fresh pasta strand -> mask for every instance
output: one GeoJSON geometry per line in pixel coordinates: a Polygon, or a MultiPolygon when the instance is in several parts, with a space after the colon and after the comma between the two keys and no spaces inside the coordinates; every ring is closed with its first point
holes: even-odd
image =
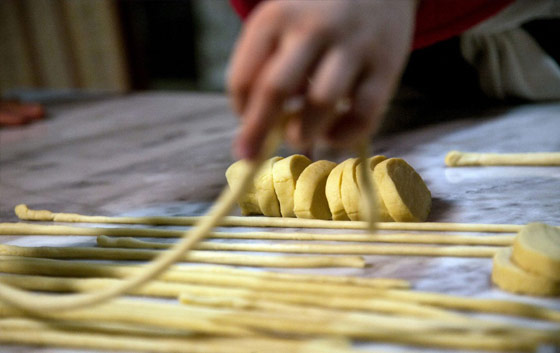
{"type": "MultiPolygon", "coordinates": [[[[118,217],[88,216],[76,214],[60,213],[55,213],[45,210],[31,210],[25,205],[21,204],[16,207],[16,213],[21,220],[34,221],[46,221],[92,223],[123,224],[172,225],[183,225],[190,226],[206,216],[196,217],[118,217]]],[[[254,216],[248,217],[229,216],[221,218],[219,226],[246,227],[309,228],[362,230],[367,228],[367,222],[361,221],[340,221],[309,219],[286,218],[254,216]]],[[[525,225],[505,224],[448,223],[443,222],[376,222],[377,230],[427,231],[481,232],[496,233],[516,233],[525,225]]]]}
{"type": "MultiPolygon", "coordinates": [[[[249,301],[268,300],[284,303],[298,304],[337,309],[384,313],[395,315],[449,319],[464,321],[461,315],[437,308],[376,297],[376,291],[359,288],[340,287],[340,294],[334,292],[335,287],[316,286],[302,284],[296,285],[289,291],[289,285],[275,285],[271,282],[261,281],[262,285],[258,287],[258,281],[252,283],[238,279],[238,286],[231,282],[221,282],[210,284],[200,281],[192,283],[170,283],[156,280],[140,288],[126,293],[144,296],[166,298],[176,298],[182,295],[201,297],[219,297],[238,298],[249,301]],[[317,301],[319,295],[323,300],[317,301]]],[[[76,291],[85,292],[112,285],[121,281],[117,279],[83,278],[70,278],[21,275],[8,275],[1,278],[9,283],[31,290],[56,291],[64,292],[69,291],[76,291]]]]}
{"type": "Polygon", "coordinates": [[[27,344],[70,348],[91,349],[121,350],[139,352],[172,353],[186,352],[197,353],[246,353],[253,350],[275,353],[282,353],[289,352],[302,353],[312,351],[319,351],[327,353],[356,353],[360,352],[350,348],[347,344],[342,344],[340,339],[302,340],[293,340],[264,337],[236,338],[168,338],[160,338],[156,337],[146,338],[136,336],[94,333],[90,332],[61,330],[55,329],[51,326],[37,325],[34,321],[24,325],[4,322],[0,321],[0,342],[11,344],[27,344]]]}
{"type": "MultiPolygon", "coordinates": [[[[431,233],[416,233],[366,234],[348,233],[344,234],[332,233],[302,233],[266,232],[214,232],[209,234],[207,238],[242,239],[315,240],[355,242],[415,243],[430,244],[482,245],[508,246],[513,244],[515,236],[511,235],[471,236],[451,234],[431,233]]],[[[0,235],[72,235],[95,236],[103,235],[115,237],[135,237],[168,238],[180,237],[184,231],[177,230],[132,228],[102,228],[31,224],[27,223],[0,223],[0,235]]]]}
{"type": "Polygon", "coordinates": [[[391,299],[408,301],[425,304],[433,305],[437,307],[486,313],[493,313],[505,315],[517,316],[556,322],[560,322],[560,311],[550,309],[530,304],[504,300],[471,298],[449,295],[438,293],[396,290],[389,289],[379,294],[383,297],[390,297],[391,299]]]}
{"type": "MultiPolygon", "coordinates": [[[[68,311],[41,313],[40,318],[45,319],[70,320],[81,322],[100,322],[126,324],[144,325],[155,328],[180,330],[197,333],[217,335],[232,337],[245,337],[253,334],[252,330],[234,325],[225,324],[221,325],[212,321],[216,311],[200,310],[194,310],[186,306],[149,302],[140,302],[129,299],[119,299],[98,305],[93,308],[87,308],[68,311]],[[186,316],[190,320],[185,320],[186,316]]],[[[51,289],[56,286],[64,291],[74,290],[70,287],[74,285],[79,289],[84,289],[79,281],[67,281],[56,284],[57,279],[47,279],[39,285],[46,291],[49,285],[51,289]]],[[[0,303],[0,318],[28,317],[28,313],[12,306],[0,303]]],[[[24,283],[23,279],[14,279],[13,283],[24,283]]],[[[93,284],[88,290],[96,290],[93,284]]],[[[114,285],[115,283],[108,283],[105,285],[114,285]]],[[[27,287],[34,285],[28,283],[27,287]]]]}
{"type": "MultiPolygon", "coordinates": [[[[285,303],[267,300],[247,300],[243,298],[236,298],[224,296],[201,297],[193,296],[184,293],[179,297],[182,303],[199,305],[203,307],[209,307],[232,308],[256,311],[288,313],[287,314],[310,316],[324,316],[326,321],[330,316],[339,317],[348,312],[329,308],[325,308],[299,304],[285,303]]],[[[529,328],[524,326],[510,325],[498,322],[464,316],[457,314],[449,314],[444,320],[451,322],[458,322],[465,324],[465,328],[476,330],[479,329],[491,331],[505,331],[518,332],[523,335],[527,335],[535,339],[548,342],[560,342],[560,338],[556,337],[560,334],[560,329],[546,329],[542,330],[529,328]]],[[[385,319],[384,316],[369,315],[364,315],[360,318],[371,319],[385,319]]],[[[355,313],[359,315],[362,313],[355,313]]]]}
{"type": "MultiPolygon", "coordinates": [[[[437,256],[460,257],[486,257],[490,258],[503,247],[477,246],[419,246],[363,244],[300,244],[296,243],[266,244],[244,243],[226,243],[202,242],[197,245],[197,250],[224,251],[244,251],[267,252],[297,253],[318,254],[340,254],[379,255],[416,256],[437,256]]],[[[112,238],[105,236],[98,236],[97,241],[98,246],[113,248],[158,249],[169,249],[173,244],[156,242],[148,242],[132,238],[112,238]]]]}
{"type": "MultiPolygon", "coordinates": [[[[281,272],[257,271],[214,265],[195,265],[187,268],[179,266],[174,266],[158,277],[159,281],[204,284],[212,285],[237,286],[259,289],[269,288],[275,290],[290,292],[301,289],[306,289],[313,293],[338,292],[342,294],[348,289],[355,293],[359,292],[361,287],[370,288],[393,288],[408,289],[412,285],[408,281],[395,278],[372,278],[348,276],[296,274],[281,272]]],[[[97,277],[125,278],[142,270],[142,265],[104,264],[81,261],[71,261],[13,256],[0,256],[0,272],[26,274],[97,277]]]]}
{"type": "MultiPolygon", "coordinates": [[[[178,261],[185,261],[246,266],[271,267],[313,268],[318,267],[354,267],[361,268],[365,266],[365,260],[358,256],[270,256],[237,254],[226,252],[204,251],[191,251],[178,261]]],[[[115,260],[149,260],[161,255],[163,251],[140,249],[122,249],[87,247],[22,247],[7,245],[0,245],[0,255],[53,258],[58,259],[92,259],[115,260]]]]}
{"type": "Polygon", "coordinates": [[[74,309],[84,307],[102,302],[118,296],[132,288],[138,287],[148,282],[163,272],[175,262],[189,252],[196,243],[206,237],[210,230],[216,226],[222,218],[228,214],[238,198],[243,194],[254,176],[263,159],[270,155],[276,148],[280,139],[280,131],[275,130],[266,139],[262,153],[258,157],[256,161],[250,163],[251,167],[243,174],[242,181],[236,189],[230,192],[226,187],[206,218],[202,219],[193,230],[186,232],[181,242],[177,243],[173,249],[160,255],[152,264],[146,267],[144,271],[114,287],[110,287],[98,292],[55,297],[26,292],[0,283],[0,300],[31,312],[45,312],[74,309]]]}
{"type": "Polygon", "coordinates": [[[451,151],[446,154],[445,161],[446,165],[451,167],[462,166],[560,166],[560,152],[517,153],[479,153],[455,151],[451,151]]]}
{"type": "MultiPolygon", "coordinates": [[[[519,331],[507,324],[497,324],[482,325],[465,321],[454,321],[426,318],[396,317],[376,314],[342,313],[338,315],[318,315],[298,317],[286,312],[263,313],[234,309],[214,309],[184,306],[174,314],[163,311],[159,314],[162,320],[170,320],[169,327],[175,319],[189,317],[189,323],[179,323],[180,325],[194,328],[200,332],[219,330],[224,330],[228,327],[244,330],[261,330],[284,334],[332,335],[371,340],[411,343],[430,346],[458,348],[462,347],[494,349],[504,349],[514,347],[519,348],[520,342],[536,344],[525,335],[523,340],[516,339],[520,336],[519,331]],[[481,334],[476,343],[463,340],[453,332],[458,330],[467,333],[472,331],[481,332],[488,331],[488,334],[481,334]],[[423,336],[435,337],[441,335],[448,338],[442,341],[438,339],[422,339],[423,336]],[[496,337],[491,334],[492,331],[505,332],[496,337]],[[411,335],[410,339],[402,340],[402,334],[411,335]],[[225,329],[218,328],[225,323],[225,329]]],[[[63,281],[62,286],[73,287],[83,281],[72,279],[59,279],[48,277],[41,277],[41,289],[46,290],[45,284],[63,281]]],[[[137,309],[136,315],[147,315],[151,313],[143,307],[144,302],[122,308],[118,317],[122,320],[127,313],[137,309]]],[[[22,278],[18,283],[30,288],[37,279],[22,278]]],[[[88,309],[87,316],[93,318],[102,316],[103,311],[98,312],[94,309],[88,309]]],[[[78,315],[84,315],[83,312],[71,312],[61,314],[66,318],[74,318],[78,315]]],[[[65,287],[51,287],[47,290],[59,290],[65,287]]],[[[112,318],[112,313],[107,311],[106,317],[112,318]]],[[[52,317],[60,317],[60,314],[53,314],[52,317]]]]}

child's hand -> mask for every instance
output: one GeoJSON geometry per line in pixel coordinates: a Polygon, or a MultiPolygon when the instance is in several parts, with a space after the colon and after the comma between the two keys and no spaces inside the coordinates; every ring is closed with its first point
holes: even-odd
{"type": "Polygon", "coordinates": [[[347,146],[372,133],[378,124],[400,76],[410,49],[417,0],[273,0],[261,2],[248,19],[233,56],[228,84],[235,111],[242,116],[242,127],[235,143],[235,152],[239,158],[253,158],[260,148],[266,134],[282,114],[286,100],[302,94],[305,96],[305,106],[296,118],[290,120],[286,128],[286,139],[293,145],[300,148],[307,148],[321,137],[334,146],[347,146]],[[350,99],[351,105],[350,110],[343,114],[335,113],[335,105],[345,99],[350,99]]]}

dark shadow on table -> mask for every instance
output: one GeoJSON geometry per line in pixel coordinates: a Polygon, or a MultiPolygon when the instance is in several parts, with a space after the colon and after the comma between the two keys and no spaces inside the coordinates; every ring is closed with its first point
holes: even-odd
{"type": "Polygon", "coordinates": [[[453,214],[453,203],[452,201],[439,198],[432,198],[432,205],[430,213],[428,217],[428,221],[435,221],[445,219],[447,214],[453,214]]]}

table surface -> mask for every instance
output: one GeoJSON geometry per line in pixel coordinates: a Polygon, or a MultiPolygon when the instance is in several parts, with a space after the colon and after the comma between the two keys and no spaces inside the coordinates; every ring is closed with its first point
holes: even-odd
{"type": "MultiPolygon", "coordinates": [[[[186,93],[144,93],[102,99],[47,105],[49,118],[27,127],[0,129],[0,222],[17,221],[12,208],[20,202],[33,208],[101,215],[191,215],[203,212],[225,184],[224,171],[232,161],[230,146],[238,124],[223,95],[186,93]]],[[[536,221],[560,225],[560,167],[480,167],[446,168],[443,161],[446,153],[453,149],[478,152],[537,152],[560,151],[560,103],[520,105],[482,110],[472,114],[461,114],[461,118],[434,124],[377,138],[372,142],[372,153],[404,158],[422,175],[433,195],[433,207],[429,221],[523,224],[536,221]]],[[[307,270],[313,272],[378,277],[393,277],[411,280],[416,289],[479,297],[510,298],[560,309],[560,300],[510,295],[496,289],[490,284],[491,259],[367,256],[368,269],[307,270]]],[[[52,244],[51,238],[34,238],[0,237],[2,243],[34,245],[52,244]]],[[[321,149],[316,157],[338,162],[349,156],[347,152],[321,149]]],[[[0,346],[2,352],[52,352],[60,350],[0,346]]],[[[95,244],[92,238],[72,241],[82,244],[95,244]]],[[[283,148],[282,155],[294,152],[283,148]]]]}

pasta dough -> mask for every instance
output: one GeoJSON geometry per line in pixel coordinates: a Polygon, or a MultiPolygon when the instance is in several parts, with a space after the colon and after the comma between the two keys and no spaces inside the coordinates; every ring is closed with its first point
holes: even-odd
{"type": "MultiPolygon", "coordinates": [[[[205,219],[205,216],[172,217],[116,217],[83,215],[79,214],[56,213],[46,210],[37,210],[29,209],[25,204],[21,204],[16,207],[16,214],[21,220],[38,221],[74,222],[87,223],[163,225],[171,225],[190,226],[205,219]]],[[[357,230],[367,228],[367,222],[332,221],[305,219],[294,219],[288,218],[282,219],[271,217],[249,217],[227,216],[219,221],[219,226],[244,227],[281,227],[304,228],[335,229],[350,229],[357,230]]],[[[376,227],[380,230],[425,231],[482,232],[487,233],[515,233],[521,230],[523,226],[516,224],[455,223],[437,222],[377,222],[376,227]]],[[[155,237],[168,236],[175,236],[178,234],[164,232],[161,229],[155,237]]],[[[28,234],[30,230],[19,229],[24,234],[28,234]]],[[[79,234],[89,233],[82,230],[79,234]]],[[[143,234],[142,229],[136,234],[143,234]]],[[[5,229],[4,223],[0,230],[5,229]]],[[[51,230],[48,234],[56,233],[51,230]]],[[[111,233],[116,236],[119,232],[111,233]]]]}
{"type": "Polygon", "coordinates": [[[446,165],[451,167],[460,166],[503,166],[508,165],[531,166],[560,166],[560,152],[517,153],[478,153],[454,151],[449,151],[445,158],[446,165]]]}
{"type": "Polygon", "coordinates": [[[353,162],[353,159],[349,159],[337,165],[330,173],[327,179],[325,191],[326,196],[333,220],[350,220],[345,210],[342,199],[341,190],[343,171],[346,165],[353,162]]]}
{"type": "MultiPolygon", "coordinates": [[[[364,221],[367,217],[367,208],[362,202],[362,197],[367,187],[359,177],[363,167],[368,168],[373,177],[374,189],[373,199],[377,200],[375,209],[381,222],[420,222],[426,220],[431,206],[431,194],[422,179],[414,169],[403,160],[396,158],[388,159],[384,156],[375,156],[368,159],[362,167],[358,158],[351,158],[337,165],[328,161],[321,161],[314,163],[302,155],[293,155],[285,159],[274,157],[266,161],[258,173],[250,190],[239,202],[243,215],[262,214],[273,217],[294,217],[312,219],[343,221],[364,221]]],[[[235,162],[225,174],[231,187],[235,187],[244,168],[244,162],[235,162]]]]}
{"type": "MultiPolygon", "coordinates": [[[[511,235],[476,236],[464,236],[453,234],[413,234],[401,233],[381,234],[323,233],[315,233],[295,232],[291,233],[279,232],[214,232],[209,234],[208,238],[239,239],[263,239],[344,241],[367,242],[412,243],[469,245],[487,245],[512,246],[515,236],[511,235]]],[[[103,235],[115,237],[125,237],[176,238],[182,235],[181,231],[175,230],[132,228],[106,228],[61,226],[55,225],[40,225],[21,223],[0,223],[0,235],[53,235],[58,236],[73,235],[92,236],[103,235]]]]}
{"type": "MultiPolygon", "coordinates": [[[[238,204],[240,208],[243,215],[262,214],[260,207],[258,203],[256,190],[253,182],[247,189],[247,190],[238,200],[238,204]]],[[[225,175],[228,183],[231,189],[235,189],[241,180],[241,177],[246,171],[249,166],[245,160],[239,160],[231,165],[226,171],[225,175]]]]}
{"type": "MultiPolygon", "coordinates": [[[[382,255],[411,256],[434,256],[457,257],[492,257],[500,247],[488,246],[432,246],[398,245],[400,246],[377,244],[307,244],[291,243],[269,244],[247,243],[232,243],[202,242],[197,245],[197,250],[226,251],[272,252],[291,253],[322,254],[339,254],[382,255]]],[[[114,248],[155,249],[165,249],[170,248],[172,244],[159,242],[145,241],[132,238],[112,238],[102,235],[97,238],[97,244],[102,247],[114,248]]]]}
{"type": "Polygon", "coordinates": [[[260,210],[264,215],[274,217],[280,217],[281,215],[279,202],[277,198],[273,181],[272,169],[274,164],[280,160],[282,160],[282,157],[272,157],[264,162],[257,174],[256,174],[254,182],[255,186],[257,199],[260,210]]]}
{"type": "Polygon", "coordinates": [[[379,163],[374,170],[374,177],[380,193],[390,215],[396,222],[421,222],[426,220],[430,211],[431,205],[431,193],[418,173],[407,163],[403,159],[397,158],[392,158],[379,163]]]}
{"type": "MultiPolygon", "coordinates": [[[[221,264],[226,264],[242,266],[271,267],[351,267],[357,267],[361,268],[365,266],[364,258],[357,256],[280,256],[246,255],[229,252],[203,251],[190,251],[188,255],[182,257],[181,261],[221,264]]],[[[88,247],[22,247],[0,244],[0,255],[32,257],[41,257],[57,259],[81,259],[114,260],[150,260],[161,254],[159,250],[132,249],[119,249],[88,247]]]]}
{"type": "MultiPolygon", "coordinates": [[[[390,215],[379,191],[379,188],[376,184],[375,190],[376,194],[377,206],[379,221],[384,222],[390,222],[394,220],[390,215]]],[[[375,183],[375,178],[373,177],[373,173],[376,166],[383,161],[387,159],[386,156],[379,155],[368,158],[367,163],[369,170],[372,174],[372,178],[375,183]]],[[[361,191],[365,189],[360,178],[356,178],[358,179],[358,186],[361,191]]],[[[358,176],[363,166],[360,162],[357,167],[357,174],[358,176]]],[[[364,220],[364,217],[360,217],[360,220],[364,220]]]]}
{"type": "Polygon", "coordinates": [[[331,215],[325,193],[326,180],[330,172],[337,165],[333,162],[324,160],[320,160],[309,165],[301,174],[296,184],[296,188],[294,194],[294,212],[298,218],[308,218],[328,220],[331,219],[331,215]]]}
{"type": "Polygon", "coordinates": [[[511,260],[512,248],[505,248],[496,253],[493,260],[492,281],[502,289],[510,292],[543,296],[550,296],[560,294],[560,282],[549,279],[549,278],[530,273],[516,266],[511,260]]]}
{"type": "Polygon", "coordinates": [[[272,165],[272,174],[274,187],[280,206],[281,213],[283,217],[295,217],[294,208],[294,194],[296,183],[300,175],[303,171],[311,162],[308,158],[302,155],[296,154],[278,161],[272,165]]]}
{"type": "Polygon", "coordinates": [[[362,207],[360,191],[358,187],[356,170],[358,163],[358,159],[352,157],[344,166],[342,173],[342,180],[340,192],[345,211],[351,221],[356,221],[360,220],[360,210],[362,207]]]}
{"type": "Polygon", "coordinates": [[[560,229],[539,223],[532,223],[524,227],[515,238],[512,255],[512,259],[516,265],[529,272],[555,280],[560,281],[560,229]]]}

